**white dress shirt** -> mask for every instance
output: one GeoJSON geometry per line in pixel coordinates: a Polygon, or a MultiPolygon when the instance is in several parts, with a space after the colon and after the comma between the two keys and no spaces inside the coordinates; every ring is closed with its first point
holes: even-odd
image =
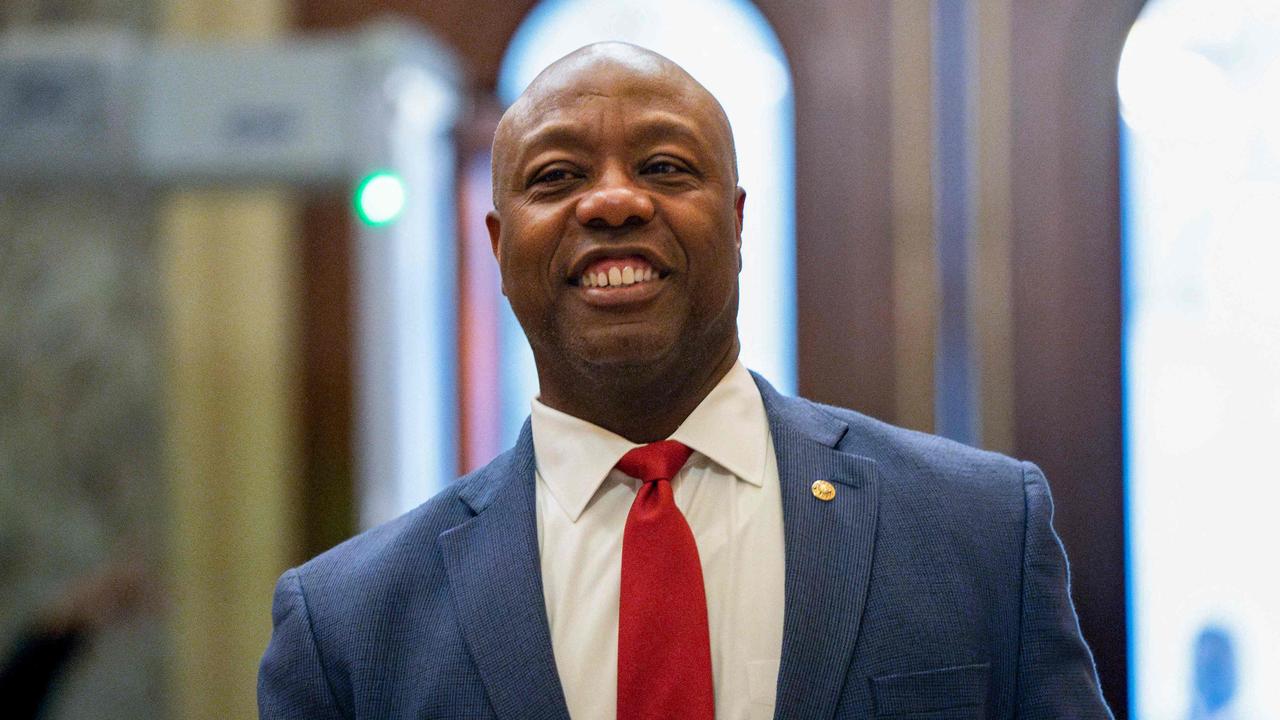
{"type": "MultiPolygon", "coordinates": [[[[716,712],[718,720],[772,718],[781,647],[784,603],[784,545],[781,498],[775,453],[761,396],[748,371],[738,362],[670,437],[695,450],[688,462],[672,482],[674,497],[695,535],[706,589],[716,712]]],[[[571,716],[577,719],[616,718],[617,642],[623,528],[640,483],[612,467],[635,444],[600,427],[533,401],[531,422],[536,460],[537,525],[542,578],[556,665],[571,716]]]]}

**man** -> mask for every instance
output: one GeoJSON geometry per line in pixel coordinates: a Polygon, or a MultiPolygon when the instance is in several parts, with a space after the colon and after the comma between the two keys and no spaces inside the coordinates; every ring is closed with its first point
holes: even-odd
{"type": "Polygon", "coordinates": [[[275,628],[260,674],[260,709],[264,718],[778,718],[945,717],[1107,718],[1091,659],[1079,633],[1045,479],[1033,466],[880,423],[855,413],[782,396],[739,364],[736,319],[744,191],[738,187],[731,130],[719,103],[684,71],[660,55],[610,42],[581,49],[547,68],[502,118],[493,144],[494,204],[487,221],[508,298],[533,347],[541,390],[516,447],[400,519],[364,534],[283,575],[273,609],[275,628]]]}

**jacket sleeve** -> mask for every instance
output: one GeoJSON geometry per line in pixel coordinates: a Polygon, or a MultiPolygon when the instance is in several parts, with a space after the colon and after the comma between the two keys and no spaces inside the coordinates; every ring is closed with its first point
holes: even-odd
{"type": "Polygon", "coordinates": [[[314,636],[309,612],[297,570],[286,571],[277,584],[272,607],[273,633],[259,668],[258,687],[259,716],[261,720],[337,720],[348,717],[339,707],[325,671],[314,636]]]}
{"type": "Polygon", "coordinates": [[[1070,718],[1082,720],[1113,718],[1102,696],[1092,656],[1082,637],[1070,594],[1068,565],[1063,547],[1052,526],[1053,506],[1047,482],[1039,467],[1024,462],[1025,521],[1022,577],[1020,644],[1019,648],[1018,717],[1024,720],[1070,718]]]}

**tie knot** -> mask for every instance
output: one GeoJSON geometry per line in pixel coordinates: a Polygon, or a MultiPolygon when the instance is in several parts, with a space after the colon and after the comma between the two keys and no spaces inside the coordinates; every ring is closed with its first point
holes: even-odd
{"type": "Polygon", "coordinates": [[[691,449],[679,442],[672,440],[664,440],[632,449],[619,460],[616,467],[623,472],[632,477],[638,478],[647,483],[659,480],[669,480],[681,469],[692,453],[691,449]]]}

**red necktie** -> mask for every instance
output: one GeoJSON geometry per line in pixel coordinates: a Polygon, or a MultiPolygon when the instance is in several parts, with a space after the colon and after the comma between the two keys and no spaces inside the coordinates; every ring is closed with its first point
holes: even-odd
{"type": "Polygon", "coordinates": [[[674,501],[670,479],[684,466],[692,451],[681,443],[667,440],[632,449],[617,464],[618,470],[644,481],[629,512],[624,531],[620,598],[617,720],[714,720],[714,701],[707,610],[703,578],[694,535],[674,501]]]}

